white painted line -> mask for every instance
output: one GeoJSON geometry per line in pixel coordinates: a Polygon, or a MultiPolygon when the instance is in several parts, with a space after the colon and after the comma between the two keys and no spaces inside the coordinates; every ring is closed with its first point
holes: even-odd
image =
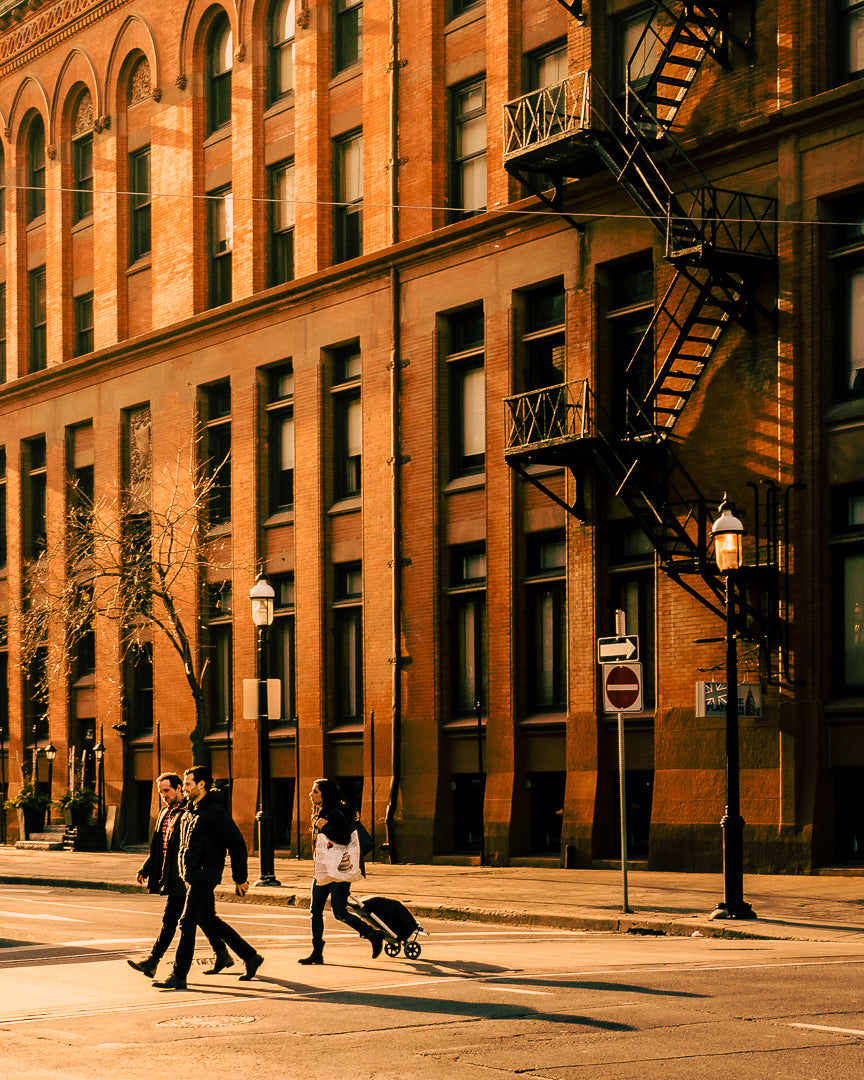
{"type": "Polygon", "coordinates": [[[0,910],[0,918],[13,918],[29,920],[57,921],[70,922],[81,922],[86,920],[78,919],[56,915],[46,914],[38,914],[4,911],[0,910]]]}
{"type": "Polygon", "coordinates": [[[523,994],[539,996],[550,996],[552,991],[538,991],[515,987],[507,987],[494,984],[487,984],[487,988],[500,992],[519,994],[523,994]]]}
{"type": "Polygon", "coordinates": [[[864,1036],[864,1030],[840,1028],[831,1026],[797,1023],[791,1023],[787,1026],[799,1028],[842,1034],[864,1036]]]}

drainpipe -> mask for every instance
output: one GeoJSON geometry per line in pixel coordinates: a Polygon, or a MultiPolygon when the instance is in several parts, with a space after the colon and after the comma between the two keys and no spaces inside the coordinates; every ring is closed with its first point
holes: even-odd
{"type": "Polygon", "coordinates": [[[398,45],[398,0],[390,0],[390,61],[388,66],[389,82],[389,133],[390,149],[389,162],[390,240],[392,245],[399,243],[399,212],[398,208],[399,186],[399,168],[401,163],[398,152],[399,90],[398,81],[399,71],[405,62],[399,60],[398,45]]]}
{"type": "Polygon", "coordinates": [[[391,335],[390,389],[391,431],[390,463],[392,470],[391,499],[391,549],[392,645],[390,661],[392,668],[391,715],[391,783],[385,823],[390,864],[398,862],[394,833],[394,821],[401,779],[401,712],[402,708],[401,677],[403,658],[401,648],[401,591],[402,552],[401,539],[401,468],[408,459],[401,456],[400,409],[401,371],[403,366],[400,343],[400,301],[401,289],[399,271],[394,267],[390,273],[391,311],[391,335]]]}

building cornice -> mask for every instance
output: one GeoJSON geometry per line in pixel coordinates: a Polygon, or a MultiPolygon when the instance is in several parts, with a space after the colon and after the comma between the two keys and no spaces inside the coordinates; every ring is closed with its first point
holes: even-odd
{"type": "Polygon", "coordinates": [[[49,51],[68,39],[85,27],[94,23],[126,4],[129,0],[62,0],[49,6],[40,7],[38,0],[28,1],[0,8],[0,78],[32,62],[39,56],[49,51]]]}

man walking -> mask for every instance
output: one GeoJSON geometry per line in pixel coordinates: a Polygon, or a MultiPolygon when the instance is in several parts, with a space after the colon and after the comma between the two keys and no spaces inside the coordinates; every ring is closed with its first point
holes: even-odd
{"type": "Polygon", "coordinates": [[[244,961],[245,973],[239,978],[251,981],[263,962],[263,957],[231,927],[216,915],[214,892],[222,877],[227,853],[230,857],[232,876],[237,894],[242,897],[248,891],[246,843],[222,801],[211,792],[213,781],[212,773],[205,766],[194,766],[184,773],[183,788],[189,804],[180,821],[179,865],[188,889],[180,924],[181,932],[172,974],[166,979],[152,984],[160,989],[184,990],[194,954],[196,929],[199,925],[208,936],[216,935],[244,961]]]}
{"type": "MultiPolygon", "coordinates": [[[[163,807],[152,835],[149,855],[137,873],[138,885],[146,884],[150,893],[161,893],[166,899],[160,932],[147,957],[139,961],[127,960],[129,965],[149,978],[154,978],[160,960],[171,944],[185,904],[186,886],[180,873],[178,861],[180,833],[179,823],[187,804],[182,788],[181,778],[175,773],[162,773],[157,779],[156,784],[163,807]]],[[[207,974],[214,974],[233,965],[233,960],[219,937],[210,937],[215,954],[215,962],[207,974]]]]}

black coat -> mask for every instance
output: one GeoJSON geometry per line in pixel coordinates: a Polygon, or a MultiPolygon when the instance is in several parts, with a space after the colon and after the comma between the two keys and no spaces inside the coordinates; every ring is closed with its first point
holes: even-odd
{"type": "Polygon", "coordinates": [[[165,895],[185,895],[185,885],[179,871],[178,856],[180,833],[180,824],[186,805],[185,798],[180,804],[180,809],[170,827],[167,846],[163,860],[162,824],[170,808],[164,806],[159,816],[151,840],[149,855],[137,873],[146,879],[149,893],[161,893],[165,895]]]}
{"type": "Polygon", "coordinates": [[[235,883],[247,882],[247,850],[245,840],[220,798],[209,792],[196,803],[189,806],[181,819],[179,861],[181,872],[186,882],[207,882],[215,885],[221,881],[226,859],[226,853],[230,855],[232,878],[235,883]]]}

